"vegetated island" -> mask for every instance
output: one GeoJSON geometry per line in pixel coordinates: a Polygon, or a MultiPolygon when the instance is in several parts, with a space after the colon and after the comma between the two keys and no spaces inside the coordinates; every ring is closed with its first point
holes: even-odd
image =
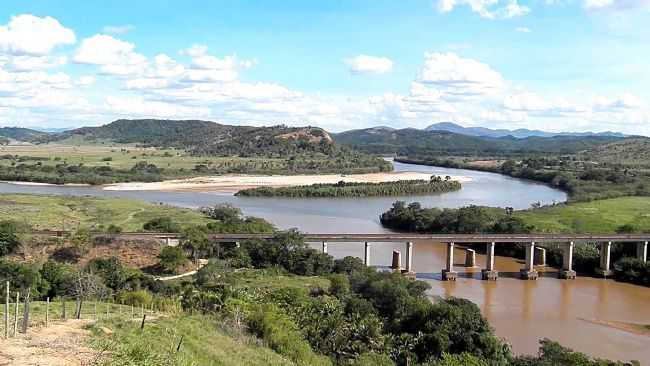
{"type": "Polygon", "coordinates": [[[414,195],[449,192],[461,189],[461,183],[448,176],[444,179],[438,176],[432,176],[430,180],[404,180],[389,182],[368,183],[366,182],[350,182],[340,181],[334,184],[317,184],[288,187],[260,187],[241,190],[236,193],[235,196],[258,197],[282,197],[303,198],[326,197],[363,197],[386,196],[414,195]]]}

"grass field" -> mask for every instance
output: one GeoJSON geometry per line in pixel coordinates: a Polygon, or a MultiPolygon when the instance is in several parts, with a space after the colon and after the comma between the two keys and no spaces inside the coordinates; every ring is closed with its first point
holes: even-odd
{"type": "Polygon", "coordinates": [[[631,225],[641,232],[650,232],[650,197],[624,197],[579,203],[574,203],[539,209],[518,212],[517,215],[523,218],[526,222],[535,226],[536,231],[554,233],[613,233],[622,225],[631,225]]]}
{"type": "Polygon", "coordinates": [[[95,326],[91,328],[93,335],[91,342],[96,349],[108,349],[110,356],[101,363],[106,366],[121,365],[165,365],[176,366],[203,365],[207,366],[218,365],[246,366],[251,365],[293,365],[295,364],[271,350],[259,345],[257,339],[248,335],[223,328],[220,322],[209,316],[194,315],[194,316],[183,315],[175,317],[165,317],[149,322],[141,332],[139,323],[118,318],[102,320],[95,326]],[[99,330],[100,326],[111,329],[114,333],[108,337],[99,330]],[[182,337],[180,352],[175,351],[182,337]]]}
{"type": "Polygon", "coordinates": [[[199,224],[204,224],[209,221],[199,212],[192,210],[163,205],[157,205],[135,200],[116,198],[82,197],[9,194],[0,194],[0,220],[14,220],[40,230],[73,230],[79,228],[100,229],[99,225],[106,227],[112,224],[120,227],[125,231],[140,231],[144,223],[156,217],[169,216],[182,225],[199,224]]]}
{"type": "MultiPolygon", "coordinates": [[[[77,141],[65,140],[64,143],[16,146],[0,146],[0,157],[4,155],[16,155],[23,158],[25,163],[32,163],[36,160],[29,160],[30,157],[35,158],[44,165],[55,166],[64,162],[70,165],[77,165],[82,164],[89,167],[106,166],[116,169],[131,169],[138,161],[144,161],[166,170],[166,175],[191,176],[200,175],[200,172],[194,172],[195,166],[200,165],[226,169],[230,167],[255,164],[264,165],[270,168],[283,166],[283,159],[223,157],[202,157],[192,156],[183,150],[173,149],[143,148],[132,145],[96,142],[90,145],[86,140],[81,144],[73,144],[77,141]]],[[[16,160],[6,159],[0,159],[0,166],[10,166],[16,160]]]]}

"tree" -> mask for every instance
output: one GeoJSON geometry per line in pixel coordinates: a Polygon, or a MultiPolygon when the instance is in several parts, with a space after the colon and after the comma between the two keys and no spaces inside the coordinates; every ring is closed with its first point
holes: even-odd
{"type": "Polygon", "coordinates": [[[213,207],[205,207],[201,208],[201,212],[205,215],[212,219],[226,222],[241,219],[242,213],[240,209],[233,206],[229,204],[220,204],[213,207]]]}
{"type": "Polygon", "coordinates": [[[147,222],[143,225],[143,229],[147,231],[159,232],[172,233],[176,233],[181,231],[180,225],[176,223],[169,217],[158,217],[153,219],[152,219],[147,222]]]}
{"type": "Polygon", "coordinates": [[[186,263],[187,259],[184,252],[181,248],[177,247],[173,247],[167,246],[161,252],[159,256],[160,264],[166,271],[170,272],[174,272],[181,266],[186,263]]]}
{"type": "Polygon", "coordinates": [[[209,241],[207,233],[205,228],[200,226],[190,226],[183,230],[182,237],[182,245],[191,251],[191,257],[196,261],[204,250],[207,249],[209,241]]]}
{"type": "Polygon", "coordinates": [[[109,292],[100,277],[86,271],[79,271],[74,273],[68,285],[67,293],[77,300],[77,306],[76,317],[78,320],[81,316],[81,311],[84,300],[91,298],[105,298],[109,292]]]}
{"type": "Polygon", "coordinates": [[[75,255],[79,257],[87,253],[90,248],[92,237],[90,231],[86,229],[80,229],[73,233],[70,239],[75,255]]]}
{"type": "Polygon", "coordinates": [[[0,257],[11,253],[20,245],[19,239],[16,233],[17,229],[15,224],[9,221],[2,221],[0,224],[0,257]]]}

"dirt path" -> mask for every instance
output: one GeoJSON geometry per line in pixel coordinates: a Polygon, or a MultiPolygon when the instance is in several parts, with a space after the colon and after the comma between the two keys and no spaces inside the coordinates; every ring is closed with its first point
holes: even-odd
{"type": "Polygon", "coordinates": [[[38,366],[91,366],[97,352],[86,346],[84,342],[89,333],[83,326],[92,322],[91,320],[67,320],[69,321],[51,323],[48,328],[36,327],[29,329],[27,334],[19,334],[14,338],[0,339],[0,366],[10,365],[15,366],[21,365],[38,366]]]}

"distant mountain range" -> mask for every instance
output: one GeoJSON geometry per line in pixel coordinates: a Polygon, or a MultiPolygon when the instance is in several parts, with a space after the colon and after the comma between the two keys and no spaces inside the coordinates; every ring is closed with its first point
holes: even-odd
{"type": "Polygon", "coordinates": [[[441,122],[430,125],[423,130],[428,131],[446,131],[469,136],[486,137],[491,137],[496,138],[510,136],[517,138],[538,137],[571,136],[576,136],[580,137],[585,136],[598,136],[621,137],[625,137],[629,136],[621,133],[608,131],[595,133],[596,132],[559,132],[557,133],[538,130],[520,129],[511,130],[505,129],[493,129],[482,127],[464,127],[452,122],[441,122]]]}

